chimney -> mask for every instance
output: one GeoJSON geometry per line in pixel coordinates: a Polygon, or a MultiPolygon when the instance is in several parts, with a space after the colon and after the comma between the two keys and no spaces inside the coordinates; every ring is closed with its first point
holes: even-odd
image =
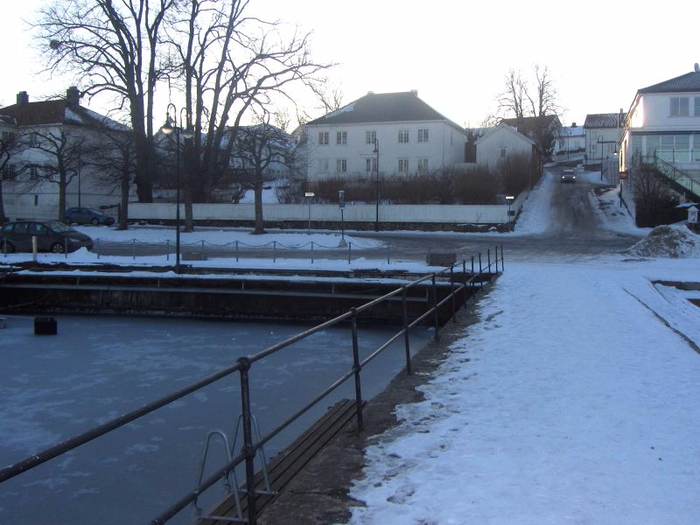
{"type": "Polygon", "coordinates": [[[66,94],[66,98],[67,102],[71,105],[79,105],[80,99],[80,93],[77,87],[72,86],[67,89],[66,94]]]}
{"type": "Polygon", "coordinates": [[[28,94],[26,91],[22,91],[17,94],[17,98],[16,99],[17,105],[25,105],[29,103],[29,99],[28,94]]]}

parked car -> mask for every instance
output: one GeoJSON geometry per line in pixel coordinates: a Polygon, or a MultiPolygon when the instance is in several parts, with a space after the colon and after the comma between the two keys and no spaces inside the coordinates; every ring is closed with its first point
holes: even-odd
{"type": "Polygon", "coordinates": [[[65,213],[65,223],[69,225],[75,223],[80,224],[105,225],[110,226],[114,224],[115,220],[114,218],[92,208],[80,207],[73,207],[67,209],[65,213]]]}
{"type": "Polygon", "coordinates": [[[572,183],[576,182],[576,176],[573,169],[564,169],[561,176],[561,181],[562,183],[566,182],[570,182],[572,183]]]}
{"type": "Polygon", "coordinates": [[[0,229],[0,251],[5,253],[22,252],[32,252],[32,237],[37,236],[37,250],[56,253],[73,252],[83,247],[91,251],[93,244],[92,238],[57,221],[17,221],[4,224],[0,229]]]}

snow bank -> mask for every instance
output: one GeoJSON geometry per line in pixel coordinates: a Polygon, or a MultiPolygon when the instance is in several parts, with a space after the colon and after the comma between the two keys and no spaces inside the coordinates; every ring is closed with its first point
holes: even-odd
{"type": "Polygon", "coordinates": [[[664,257],[679,258],[700,257],[700,236],[693,233],[683,224],[676,224],[674,225],[665,225],[659,226],[653,229],[646,238],[640,241],[623,253],[627,255],[643,257],[664,257]]]}

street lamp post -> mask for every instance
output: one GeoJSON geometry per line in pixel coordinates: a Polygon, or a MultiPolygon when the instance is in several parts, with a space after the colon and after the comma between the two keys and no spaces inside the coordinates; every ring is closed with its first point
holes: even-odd
{"type": "MultiPolygon", "coordinates": [[[[180,139],[182,120],[182,115],[180,115],[180,126],[178,126],[177,118],[178,114],[177,109],[173,103],[169,103],[166,112],[166,121],[160,130],[166,135],[170,135],[175,131],[176,139],[176,213],[175,257],[175,271],[178,275],[180,272],[181,246],[180,237],[180,139]],[[170,112],[171,108],[174,112],[171,120],[170,112]]],[[[181,133],[185,139],[193,138],[193,134],[189,127],[181,133]]],[[[182,108],[180,112],[181,113],[186,108],[182,108]]]]}
{"type": "Polygon", "coordinates": [[[304,193],[306,198],[307,198],[308,202],[308,235],[311,235],[311,208],[312,200],[316,193],[308,191],[304,193]]]}
{"type": "Polygon", "coordinates": [[[376,154],[375,173],[376,194],[375,227],[375,231],[379,231],[379,143],[375,136],[374,143],[374,149],[373,153],[376,154]]]}
{"type": "Polygon", "coordinates": [[[511,209],[512,204],[515,198],[514,196],[506,196],[505,198],[508,205],[508,218],[509,230],[512,230],[512,221],[513,213],[511,209]]]}

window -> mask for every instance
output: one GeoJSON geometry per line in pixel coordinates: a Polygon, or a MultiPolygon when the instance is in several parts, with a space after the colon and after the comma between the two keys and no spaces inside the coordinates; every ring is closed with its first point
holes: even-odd
{"type": "Polygon", "coordinates": [[[374,144],[376,140],[376,131],[366,131],[366,144],[374,144]]]}
{"type": "Polygon", "coordinates": [[[401,143],[408,143],[409,141],[409,131],[406,129],[402,129],[398,130],[398,142],[401,143]]]}
{"type": "Polygon", "coordinates": [[[409,169],[409,159],[405,158],[402,158],[398,159],[398,172],[404,174],[408,173],[409,169]]]}
{"type": "Polygon", "coordinates": [[[429,131],[427,128],[423,128],[418,130],[418,141],[419,143],[424,142],[428,143],[429,139],[429,131]]]}
{"type": "Polygon", "coordinates": [[[328,159],[318,159],[318,172],[322,174],[328,174],[329,172],[329,163],[328,159]]]}
{"type": "Polygon", "coordinates": [[[366,174],[371,175],[377,173],[377,161],[376,157],[371,157],[373,158],[366,158],[366,166],[365,168],[366,174]]]}
{"type": "Polygon", "coordinates": [[[38,180],[39,176],[38,171],[38,167],[34,165],[30,166],[29,169],[30,180],[34,181],[38,180]]]}
{"type": "Polygon", "coordinates": [[[2,179],[5,180],[14,179],[16,176],[15,168],[14,164],[8,164],[6,165],[5,165],[2,171],[2,179]]]}
{"type": "Polygon", "coordinates": [[[347,145],[347,132],[345,131],[338,131],[336,134],[336,145],[347,145]]]}
{"type": "Polygon", "coordinates": [[[336,173],[346,173],[347,171],[347,159],[343,158],[336,160],[336,173]]]}
{"type": "Polygon", "coordinates": [[[505,158],[507,155],[507,149],[505,148],[501,148],[500,151],[500,156],[501,158],[505,158]]]}
{"type": "Polygon", "coordinates": [[[327,132],[319,132],[319,139],[318,141],[319,145],[328,145],[329,143],[329,133],[327,132]]]}
{"type": "Polygon", "coordinates": [[[423,174],[428,172],[429,170],[429,159],[427,158],[419,158],[418,161],[418,172],[423,174]]]}
{"type": "Polygon", "coordinates": [[[694,97],[694,116],[699,117],[700,117],[700,97],[694,97]]]}
{"type": "Polygon", "coordinates": [[[670,97],[670,116],[673,117],[685,116],[689,116],[689,97],[670,97]]]}

